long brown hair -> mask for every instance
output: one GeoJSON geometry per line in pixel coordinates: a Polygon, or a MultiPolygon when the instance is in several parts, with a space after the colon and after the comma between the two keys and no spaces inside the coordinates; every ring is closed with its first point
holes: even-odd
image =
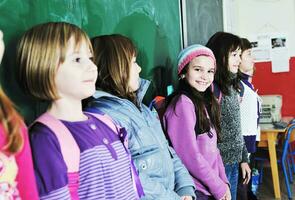
{"type": "Polygon", "coordinates": [[[7,141],[3,149],[4,150],[10,153],[16,153],[20,151],[22,149],[24,141],[21,132],[21,128],[23,124],[24,126],[22,119],[14,108],[13,104],[10,100],[5,94],[1,87],[0,88],[0,120],[2,127],[3,125],[5,135],[6,137],[6,141],[7,141]]]}
{"type": "Polygon", "coordinates": [[[229,95],[229,90],[230,86],[234,86],[233,87],[236,91],[240,91],[239,84],[239,79],[235,77],[232,81],[231,79],[230,72],[228,68],[228,64],[229,56],[230,52],[234,51],[239,48],[241,47],[241,42],[240,38],[236,35],[230,33],[224,32],[216,32],[208,41],[205,47],[209,47],[213,52],[216,59],[217,68],[214,80],[217,84],[224,95],[229,95]]]}
{"type": "Polygon", "coordinates": [[[122,35],[116,34],[111,35],[105,35],[94,37],[91,41],[93,46],[94,52],[94,62],[98,69],[98,77],[96,83],[97,88],[115,95],[129,100],[136,105],[138,104],[135,92],[131,91],[128,85],[130,73],[131,64],[133,56],[136,56],[136,49],[132,41],[128,38],[122,35]]]}

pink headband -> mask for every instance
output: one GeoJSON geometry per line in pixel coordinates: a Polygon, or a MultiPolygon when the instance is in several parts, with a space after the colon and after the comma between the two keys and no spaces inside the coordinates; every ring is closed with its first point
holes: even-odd
{"type": "Polygon", "coordinates": [[[196,57],[204,55],[210,57],[214,62],[215,68],[216,66],[216,61],[213,52],[208,48],[204,46],[197,44],[196,45],[192,45],[184,49],[179,53],[178,58],[178,74],[180,74],[184,67],[192,60],[196,57]]]}

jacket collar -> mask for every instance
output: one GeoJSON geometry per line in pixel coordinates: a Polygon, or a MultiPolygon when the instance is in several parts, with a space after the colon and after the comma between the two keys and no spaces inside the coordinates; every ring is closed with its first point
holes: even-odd
{"type": "MultiPolygon", "coordinates": [[[[150,84],[150,81],[145,79],[140,78],[140,86],[138,90],[137,91],[137,99],[139,103],[141,103],[145,95],[150,84]]],[[[96,90],[96,91],[93,96],[96,99],[98,99],[102,97],[109,97],[114,98],[121,99],[121,98],[107,92],[100,90],[96,90]]]]}
{"type": "Polygon", "coordinates": [[[242,72],[240,74],[241,79],[244,80],[248,81],[251,76],[242,72]]]}

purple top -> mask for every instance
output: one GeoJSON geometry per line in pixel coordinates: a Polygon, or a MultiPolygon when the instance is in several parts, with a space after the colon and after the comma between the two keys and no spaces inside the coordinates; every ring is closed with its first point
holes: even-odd
{"type": "Polygon", "coordinates": [[[174,109],[173,103],[174,99],[167,109],[164,115],[164,126],[176,152],[187,168],[192,176],[197,190],[200,191],[206,195],[213,195],[217,199],[221,199],[225,194],[227,188],[228,180],[227,180],[224,167],[220,153],[217,147],[217,142],[216,131],[213,129],[210,130],[214,137],[211,137],[206,133],[196,136],[194,128],[197,121],[193,102],[185,95],[181,95],[178,100],[174,109]]]}
{"type": "MultiPolygon", "coordinates": [[[[80,149],[80,166],[79,170],[80,178],[80,182],[78,192],[80,199],[136,199],[137,195],[134,189],[131,176],[130,159],[122,143],[117,135],[106,125],[91,115],[88,115],[88,120],[85,121],[73,122],[62,121],[72,134],[76,142],[80,149]]],[[[36,123],[31,129],[30,140],[32,145],[34,165],[38,188],[41,199],[70,199],[68,188],[67,168],[62,156],[60,146],[54,133],[44,125],[40,123],[36,123]]]]}

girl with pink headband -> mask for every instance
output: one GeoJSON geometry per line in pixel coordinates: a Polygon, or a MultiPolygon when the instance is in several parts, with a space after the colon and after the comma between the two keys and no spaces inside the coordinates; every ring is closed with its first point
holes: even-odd
{"type": "Polygon", "coordinates": [[[213,81],[216,68],[216,63],[214,55],[210,49],[201,45],[192,45],[181,51],[178,57],[178,68],[179,84],[178,88],[172,95],[168,97],[168,106],[163,118],[164,127],[175,150],[192,176],[196,187],[196,191],[197,199],[218,199],[226,200],[231,199],[228,180],[227,180],[223,164],[217,145],[217,141],[220,128],[220,111],[218,103],[210,87],[213,81]]]}

